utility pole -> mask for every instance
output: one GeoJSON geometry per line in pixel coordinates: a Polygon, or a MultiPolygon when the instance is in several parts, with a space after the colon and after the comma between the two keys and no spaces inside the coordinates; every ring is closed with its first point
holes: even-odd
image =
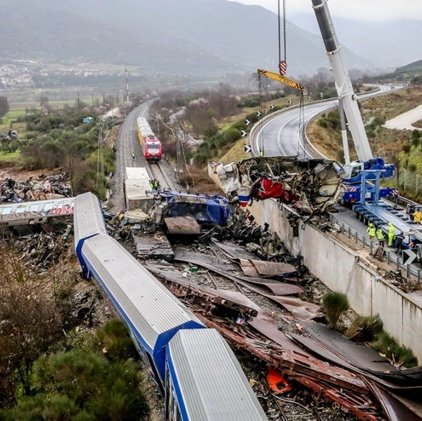
{"type": "Polygon", "coordinates": [[[128,78],[128,71],[126,66],[125,68],[125,101],[128,102],[129,102],[129,95],[128,78]]]}

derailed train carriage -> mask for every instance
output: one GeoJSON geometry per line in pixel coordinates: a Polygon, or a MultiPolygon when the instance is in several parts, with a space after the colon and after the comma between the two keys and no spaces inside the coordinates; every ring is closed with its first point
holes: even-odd
{"type": "Polygon", "coordinates": [[[212,329],[207,329],[201,321],[175,297],[129,253],[116,241],[107,235],[98,199],[90,192],[76,197],[74,207],[75,250],[85,275],[94,278],[111,301],[128,328],[133,340],[143,359],[149,366],[160,389],[165,397],[166,407],[166,420],[226,420],[251,421],[267,419],[240,366],[233,353],[219,333],[212,329]]]}

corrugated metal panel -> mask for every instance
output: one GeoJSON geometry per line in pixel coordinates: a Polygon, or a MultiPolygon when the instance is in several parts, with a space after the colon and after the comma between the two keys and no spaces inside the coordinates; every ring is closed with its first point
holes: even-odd
{"type": "Polygon", "coordinates": [[[238,361],[226,342],[215,329],[202,329],[200,330],[180,330],[171,341],[169,348],[169,358],[174,367],[183,400],[190,420],[217,421],[229,420],[234,421],[249,421],[268,420],[249,384],[247,379],[238,361]]]}
{"type": "Polygon", "coordinates": [[[84,193],[76,197],[74,201],[74,226],[75,248],[81,239],[84,239],[99,233],[105,234],[106,232],[105,224],[98,199],[93,193],[84,193]]]}
{"type": "Polygon", "coordinates": [[[90,263],[109,291],[115,298],[127,317],[139,333],[146,344],[152,351],[160,335],[174,328],[190,321],[196,322],[202,326],[201,322],[149,272],[116,241],[107,235],[99,235],[85,241],[82,251],[84,256],[90,263]]]}

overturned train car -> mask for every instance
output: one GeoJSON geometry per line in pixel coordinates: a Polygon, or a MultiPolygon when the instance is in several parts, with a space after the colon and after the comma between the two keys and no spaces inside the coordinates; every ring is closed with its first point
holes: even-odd
{"type": "Polygon", "coordinates": [[[83,270],[87,277],[93,277],[109,299],[127,326],[134,342],[142,357],[151,369],[152,373],[165,397],[167,420],[203,420],[207,421],[236,420],[254,421],[267,419],[242,370],[232,351],[218,332],[207,328],[194,314],[169,292],[166,288],[114,239],[107,235],[98,199],[91,192],[76,196],[74,216],[75,250],[83,270]]]}

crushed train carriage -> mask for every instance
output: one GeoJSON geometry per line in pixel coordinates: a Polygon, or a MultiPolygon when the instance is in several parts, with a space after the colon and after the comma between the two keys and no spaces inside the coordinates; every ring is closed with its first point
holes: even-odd
{"type": "Polygon", "coordinates": [[[322,213],[327,211],[338,203],[344,192],[344,188],[342,184],[342,169],[336,162],[322,159],[301,160],[296,157],[254,157],[230,164],[214,163],[209,163],[209,174],[220,186],[232,201],[238,201],[241,206],[245,206],[254,200],[262,200],[270,198],[276,199],[297,209],[301,212],[309,214],[322,213]]]}

